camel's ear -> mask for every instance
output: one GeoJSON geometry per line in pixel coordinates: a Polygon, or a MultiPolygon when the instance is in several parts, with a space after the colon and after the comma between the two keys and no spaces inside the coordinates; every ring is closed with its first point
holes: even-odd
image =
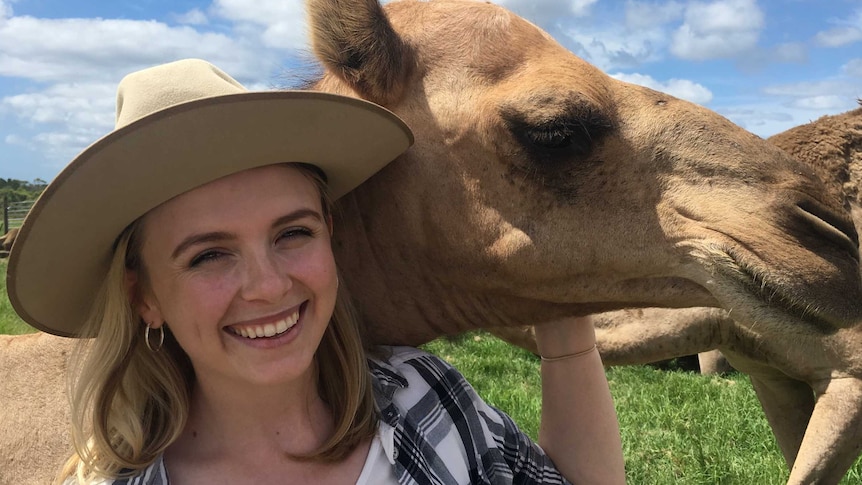
{"type": "Polygon", "coordinates": [[[311,40],[315,54],[327,70],[345,82],[362,97],[380,104],[389,105],[400,99],[409,74],[411,53],[409,48],[393,29],[378,0],[307,0],[311,40]]]}

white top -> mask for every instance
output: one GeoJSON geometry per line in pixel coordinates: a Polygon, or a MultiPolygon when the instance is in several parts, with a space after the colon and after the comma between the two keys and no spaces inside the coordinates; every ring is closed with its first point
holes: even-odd
{"type": "Polygon", "coordinates": [[[398,483],[395,473],[394,465],[395,461],[394,450],[394,428],[381,421],[377,432],[373,438],[361,473],[355,485],[393,485],[398,483]]]}
{"type": "MultiPolygon", "coordinates": [[[[381,421],[371,443],[361,474],[357,480],[356,485],[397,485],[398,483],[395,473],[395,469],[394,428],[381,421]]],[[[109,485],[115,482],[111,479],[94,481],[91,485],[109,485]]],[[[77,479],[69,478],[64,481],[62,485],[78,485],[77,479]]]]}

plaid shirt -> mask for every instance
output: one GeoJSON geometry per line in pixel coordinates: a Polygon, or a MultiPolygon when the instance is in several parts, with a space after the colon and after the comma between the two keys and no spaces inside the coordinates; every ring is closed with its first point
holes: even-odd
{"type": "MultiPolygon", "coordinates": [[[[567,484],[548,457],[537,444],[519,430],[509,416],[484,402],[461,374],[442,359],[414,348],[393,346],[391,356],[385,360],[371,360],[370,365],[374,380],[376,400],[383,422],[394,429],[392,455],[399,484],[435,485],[440,484],[567,484]]],[[[384,450],[390,449],[384,441],[384,450]]]]}
{"type": "MultiPolygon", "coordinates": [[[[568,484],[539,446],[519,430],[509,416],[485,403],[460,373],[440,358],[412,347],[383,347],[392,353],[385,359],[369,359],[377,404],[381,418],[381,440],[384,452],[393,465],[398,484],[433,485],[468,484],[568,484]]],[[[135,477],[114,481],[113,485],[169,485],[167,474],[161,457],[135,477]]]]}

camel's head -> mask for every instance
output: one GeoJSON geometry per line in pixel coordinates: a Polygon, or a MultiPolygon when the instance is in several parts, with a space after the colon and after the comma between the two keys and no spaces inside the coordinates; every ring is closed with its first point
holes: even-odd
{"type": "Polygon", "coordinates": [[[852,324],[862,317],[858,240],[847,210],[804,165],[713,112],[662,93],[614,80],[568,51],[534,25],[497,6],[473,1],[392,2],[382,11],[375,0],[311,0],[309,6],[315,52],[328,70],[316,88],[357,95],[381,103],[403,117],[416,132],[416,144],[409,152],[361,187],[343,204],[347,217],[340,223],[342,267],[367,316],[380,321],[415,312],[441,333],[477,325],[532,323],[565,313],[583,313],[629,306],[722,306],[747,321],[789,319],[827,331],[852,324]],[[452,328],[441,321],[457,321],[452,328]]]}

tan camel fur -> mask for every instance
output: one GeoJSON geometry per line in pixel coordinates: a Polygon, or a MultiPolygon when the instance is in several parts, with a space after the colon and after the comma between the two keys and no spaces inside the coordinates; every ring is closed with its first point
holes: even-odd
{"type": "Polygon", "coordinates": [[[8,255],[8,253],[17,237],[19,230],[18,228],[13,228],[4,235],[0,237],[0,249],[8,255]]]}
{"type": "MultiPolygon", "coordinates": [[[[639,364],[681,356],[709,349],[713,360],[718,350],[736,367],[749,375],[786,460],[792,471],[790,483],[835,484],[859,456],[862,445],[862,328],[858,327],[823,333],[796,325],[787,325],[783,338],[771,325],[741,324],[730,318],[736,313],[710,308],[668,309],[651,308],[642,310],[623,310],[595,315],[600,350],[606,365],[639,364]]],[[[860,184],[862,177],[862,107],[842,114],[825,117],[774,136],[769,140],[811,167],[839,199],[851,206],[857,227],[862,227],[860,184]]],[[[530,326],[519,329],[499,329],[494,332],[509,341],[536,352],[530,326]]]]}
{"type": "MultiPolygon", "coordinates": [[[[357,300],[370,339],[383,343],[419,344],[439,336],[482,327],[515,327],[570,315],[583,315],[629,307],[711,307],[732,309],[735,317],[775,330],[778,340],[788,344],[788,330],[829,333],[853,325],[862,318],[862,292],[856,235],[847,211],[808,167],[709,110],[642,87],[616,81],[570,53],[535,26],[495,5],[469,1],[392,2],[383,11],[376,0],[309,0],[309,16],[315,52],[327,71],[313,88],[359,96],[381,103],[403,117],[416,131],[416,145],[340,202],[334,242],[341,271],[357,300]]],[[[55,454],[36,454],[35,422],[0,432],[1,483],[44,483],[68,446],[66,436],[49,434],[55,454]],[[38,480],[5,465],[36,456],[45,460],[38,480]]],[[[29,386],[51,398],[42,410],[14,392],[11,383],[0,383],[4,408],[28,417],[44,412],[63,419],[62,388],[38,373],[13,374],[17,387],[29,386]]],[[[69,345],[46,336],[36,344],[50,353],[69,345]]],[[[7,352],[35,355],[35,349],[10,344],[7,352]]],[[[41,371],[55,375],[64,369],[47,361],[41,371]]],[[[15,357],[3,356],[0,367],[8,369],[15,357]]]]}

